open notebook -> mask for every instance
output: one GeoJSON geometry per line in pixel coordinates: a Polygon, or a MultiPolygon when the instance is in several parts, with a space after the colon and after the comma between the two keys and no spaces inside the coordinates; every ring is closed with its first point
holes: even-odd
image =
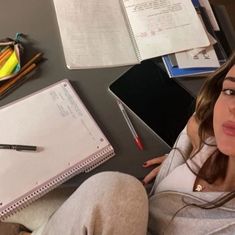
{"type": "Polygon", "coordinates": [[[137,64],[144,60],[180,51],[187,50],[194,48],[208,46],[210,43],[206,33],[193,5],[191,0],[151,0],[79,0],[72,0],[68,1],[62,0],[53,0],[63,48],[66,64],[69,69],[79,69],[103,67],[137,64]]]}
{"type": "Polygon", "coordinates": [[[0,109],[0,144],[11,144],[34,145],[38,148],[36,152],[28,151],[20,151],[0,149],[0,218],[1,220],[21,209],[57,186],[79,173],[90,170],[102,163],[114,155],[114,150],[72,87],[68,80],[63,80],[38,92],[5,106],[0,109]]]}

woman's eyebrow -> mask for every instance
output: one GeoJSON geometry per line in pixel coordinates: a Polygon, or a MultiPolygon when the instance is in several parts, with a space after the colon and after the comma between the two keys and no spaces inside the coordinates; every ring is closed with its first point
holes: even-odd
{"type": "Polygon", "coordinates": [[[226,76],[224,80],[228,80],[234,82],[235,82],[235,77],[228,76],[227,78],[226,76]]]}

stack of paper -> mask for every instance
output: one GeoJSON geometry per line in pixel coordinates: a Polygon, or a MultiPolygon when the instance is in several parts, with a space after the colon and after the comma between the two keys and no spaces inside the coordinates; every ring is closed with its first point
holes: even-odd
{"type": "MultiPolygon", "coordinates": [[[[216,36],[220,29],[208,0],[192,0],[193,3],[203,26],[207,34],[210,44],[209,46],[205,47],[194,48],[190,50],[187,50],[163,56],[163,61],[170,77],[174,77],[189,76],[201,74],[206,74],[212,72],[218,68],[226,61],[227,57],[222,45],[221,46],[220,39],[216,36]]],[[[200,37],[200,35],[195,35],[195,37],[200,37]]]]}

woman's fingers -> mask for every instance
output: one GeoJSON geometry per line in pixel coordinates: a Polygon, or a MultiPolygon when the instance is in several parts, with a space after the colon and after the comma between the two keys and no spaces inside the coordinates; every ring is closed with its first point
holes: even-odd
{"type": "MultiPolygon", "coordinates": [[[[164,155],[157,157],[149,160],[144,163],[143,166],[143,167],[148,168],[146,167],[152,166],[158,164],[158,165],[160,164],[166,159],[167,155],[164,155]]],[[[144,185],[145,185],[152,181],[157,175],[160,169],[161,165],[155,168],[149,173],[144,177],[143,181],[142,181],[144,185]]]]}
{"type": "Polygon", "coordinates": [[[147,174],[143,180],[143,184],[145,185],[152,181],[157,175],[160,169],[161,165],[158,164],[160,164],[166,159],[167,155],[164,155],[157,157],[149,160],[144,163],[143,166],[143,167],[148,168],[146,167],[152,166],[157,164],[160,166],[158,166],[151,171],[151,172],[147,174]]]}
{"type": "Polygon", "coordinates": [[[145,185],[152,181],[157,175],[160,169],[160,166],[159,166],[155,168],[151,171],[151,172],[146,175],[142,182],[143,182],[144,186],[145,185]]]}
{"type": "Polygon", "coordinates": [[[145,168],[156,164],[160,164],[164,161],[167,156],[168,155],[164,155],[162,156],[161,156],[151,159],[147,161],[143,164],[143,168],[144,166],[145,168]]]}

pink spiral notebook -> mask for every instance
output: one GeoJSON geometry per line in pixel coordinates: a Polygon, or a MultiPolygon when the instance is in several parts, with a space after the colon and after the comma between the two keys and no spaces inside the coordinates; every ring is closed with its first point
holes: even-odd
{"type": "Polygon", "coordinates": [[[22,209],[51,190],[77,174],[82,172],[91,170],[105,161],[114,156],[114,150],[111,145],[74,90],[68,80],[63,80],[46,88],[0,108],[0,144],[9,144],[30,145],[37,146],[37,151],[20,151],[5,149],[0,149],[0,220],[4,219],[10,215],[22,209]]]}

